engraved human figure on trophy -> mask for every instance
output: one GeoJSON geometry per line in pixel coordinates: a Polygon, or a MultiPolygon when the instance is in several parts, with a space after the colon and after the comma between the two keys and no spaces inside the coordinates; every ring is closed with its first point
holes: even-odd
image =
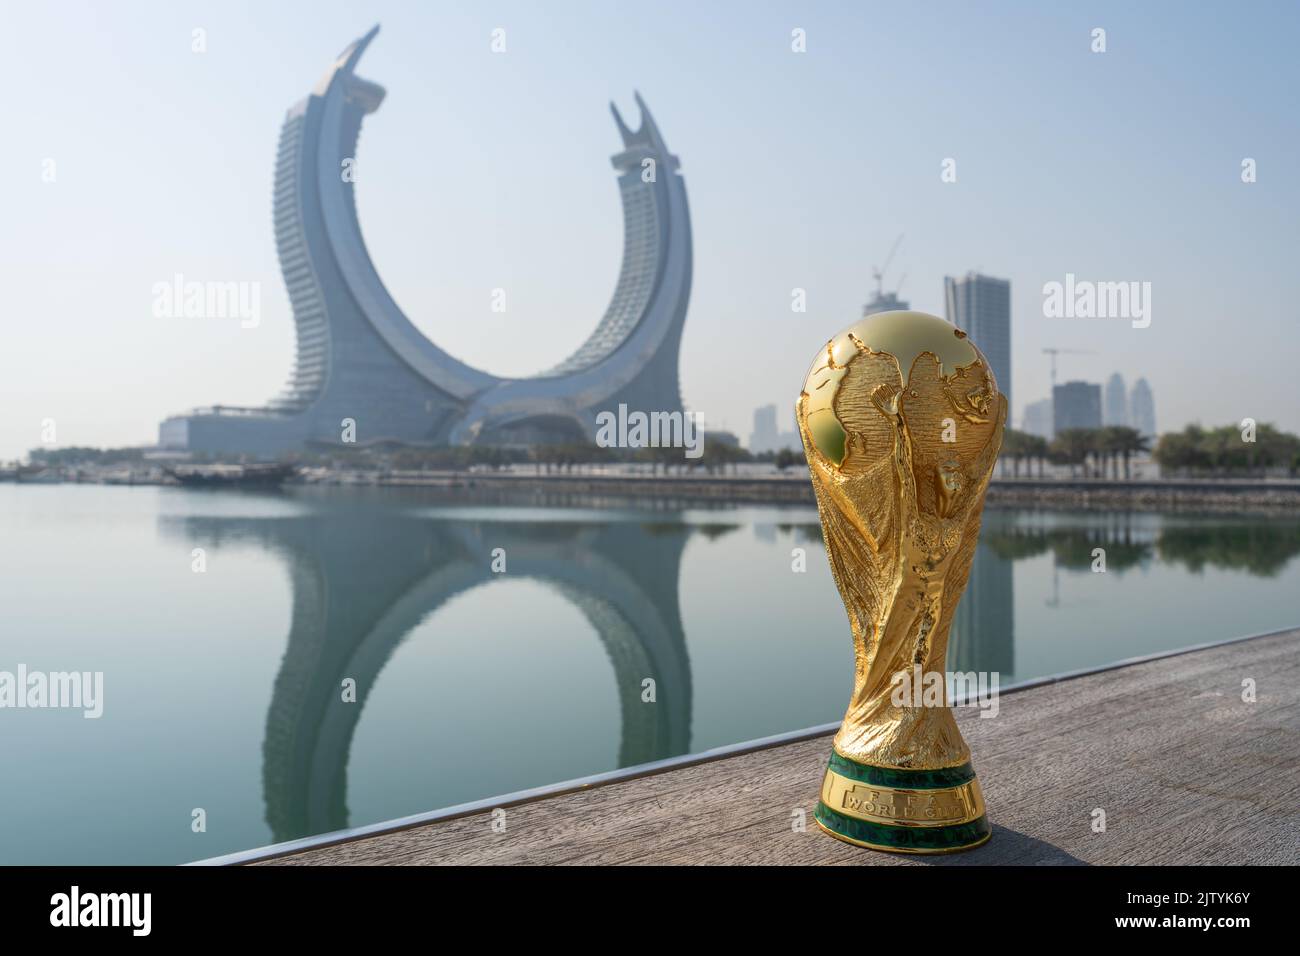
{"type": "Polygon", "coordinates": [[[836,837],[876,848],[909,852],[940,852],[983,843],[989,832],[978,783],[944,691],[938,706],[918,706],[894,693],[901,675],[944,673],[949,629],[974,556],[984,496],[1000,446],[1007,408],[985,359],[964,334],[940,318],[912,311],[873,314],[829,341],[814,362],[798,401],[796,413],[818,502],[829,561],[850,621],[855,650],[854,688],[825,779],[816,820],[836,837]]]}

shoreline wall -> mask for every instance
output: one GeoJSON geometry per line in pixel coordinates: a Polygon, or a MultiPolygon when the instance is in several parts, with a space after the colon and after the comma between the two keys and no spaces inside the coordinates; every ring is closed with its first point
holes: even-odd
{"type": "MultiPolygon", "coordinates": [[[[525,475],[482,473],[430,473],[408,472],[374,476],[369,483],[386,486],[435,487],[466,493],[487,493],[488,497],[521,495],[526,498],[661,499],[686,502],[815,504],[811,483],[804,476],[757,477],[735,476],[621,476],[582,474],[525,475]]],[[[1247,511],[1300,511],[1300,481],[1222,481],[1183,479],[1146,481],[995,479],[990,485],[986,504],[995,507],[1093,507],[1101,509],[1247,511]]]]}

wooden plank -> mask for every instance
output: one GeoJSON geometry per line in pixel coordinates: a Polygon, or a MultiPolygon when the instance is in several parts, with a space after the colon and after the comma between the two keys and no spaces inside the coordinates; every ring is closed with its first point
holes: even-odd
{"type": "Polygon", "coordinates": [[[972,750],[994,832],[988,845],[960,854],[924,857],[892,855],[851,847],[820,832],[811,820],[831,738],[789,744],[507,808],[505,833],[495,833],[487,812],[264,861],[273,864],[857,864],[885,865],[1060,864],[1294,864],[1300,861],[1300,628],[1283,633],[1080,677],[1003,696],[998,717],[980,719],[977,709],[959,709],[958,722],[972,750]],[[1094,808],[1106,811],[1106,832],[1092,830],[1094,808]],[[1256,682],[1256,702],[1241,699],[1245,679],[1256,682]],[[802,809],[808,828],[798,833],[791,822],[802,809]]]}

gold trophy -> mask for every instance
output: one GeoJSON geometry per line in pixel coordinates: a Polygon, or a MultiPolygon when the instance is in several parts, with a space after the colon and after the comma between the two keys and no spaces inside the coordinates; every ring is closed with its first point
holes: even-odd
{"type": "Polygon", "coordinates": [[[945,662],[950,623],[972,565],[984,498],[1001,442],[1008,407],[985,358],[964,333],[940,318],[919,312],[895,311],[871,315],[828,341],[813,363],[797,404],[796,414],[818,504],[828,558],[851,625],[856,661],[853,695],[834,744],[814,817],[820,826],[838,839],[879,850],[909,853],[940,853],[978,846],[991,836],[982,795],[947,697],[945,662]]]}

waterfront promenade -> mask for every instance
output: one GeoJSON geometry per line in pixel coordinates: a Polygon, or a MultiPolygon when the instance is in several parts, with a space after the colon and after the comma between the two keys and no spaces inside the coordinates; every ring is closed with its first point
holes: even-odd
{"type": "MultiPolygon", "coordinates": [[[[329,474],[319,481],[323,484],[372,484],[386,486],[443,488],[482,493],[561,495],[599,498],[637,498],[674,500],[687,502],[780,503],[816,504],[805,467],[791,467],[786,473],[750,474],[660,474],[608,471],[584,471],[541,473],[480,471],[464,472],[389,472],[350,477],[329,474]]],[[[987,496],[988,504],[1033,507],[1086,507],[1152,509],[1196,509],[1218,511],[1300,509],[1300,479],[1160,479],[1122,480],[1091,478],[993,478],[987,496]]]]}
{"type": "Polygon", "coordinates": [[[793,742],[504,806],[505,832],[494,830],[491,805],[458,816],[265,860],[274,864],[824,864],[907,865],[1034,864],[1293,864],[1300,860],[1300,628],[1034,685],[1002,696],[998,717],[981,720],[978,709],[957,709],[958,723],[972,750],[994,832],[988,845],[961,854],[932,857],[898,856],[854,848],[820,833],[811,819],[831,740],[825,731],[793,742]],[[1254,682],[1254,702],[1243,700],[1244,681],[1254,682]],[[1097,831],[1098,810],[1105,815],[1105,832],[1097,831]]]}
{"type": "MultiPolygon", "coordinates": [[[[599,503],[632,499],[687,503],[783,503],[816,505],[806,467],[797,464],[783,471],[740,467],[709,472],[705,469],[661,471],[650,468],[578,465],[551,470],[523,468],[454,470],[369,468],[305,467],[286,486],[304,485],[421,488],[436,494],[451,492],[489,502],[498,498],[504,503],[551,501],[599,503]]],[[[992,479],[986,501],[995,506],[1128,509],[1137,510],[1274,511],[1300,508],[1300,478],[1158,478],[1120,479],[1055,476],[992,479]]],[[[59,483],[134,485],[164,485],[177,483],[158,466],[142,468],[51,469],[24,477],[0,474],[0,479],[38,484],[59,483]]]]}

